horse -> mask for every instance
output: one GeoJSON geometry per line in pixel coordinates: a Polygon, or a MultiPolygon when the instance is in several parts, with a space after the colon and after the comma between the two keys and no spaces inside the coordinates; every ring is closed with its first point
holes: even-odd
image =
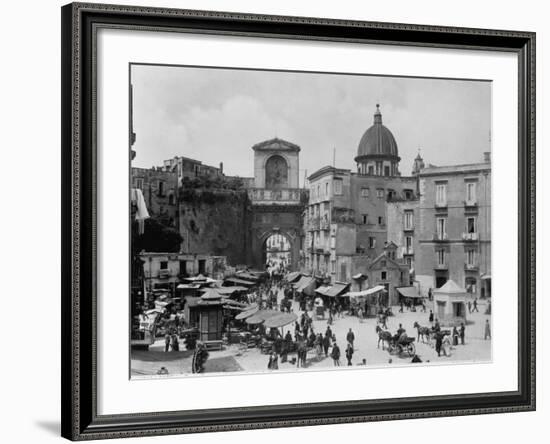
{"type": "Polygon", "coordinates": [[[382,349],[385,350],[384,345],[384,340],[388,345],[389,348],[390,341],[392,338],[392,334],[388,331],[383,330],[378,324],[376,327],[376,333],[377,333],[379,337],[377,345],[378,349],[381,341],[382,341],[382,349]]]}
{"type": "Polygon", "coordinates": [[[379,313],[377,319],[377,323],[382,325],[383,328],[387,329],[387,314],[385,313],[379,313]]]}
{"type": "Polygon", "coordinates": [[[415,320],[413,327],[417,329],[418,336],[416,341],[420,341],[421,336],[422,338],[422,342],[425,343],[425,339],[427,338],[429,343],[430,341],[432,332],[431,328],[420,326],[415,320]]]}

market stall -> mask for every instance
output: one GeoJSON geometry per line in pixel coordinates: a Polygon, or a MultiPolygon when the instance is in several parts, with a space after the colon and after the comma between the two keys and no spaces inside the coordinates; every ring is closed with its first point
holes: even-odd
{"type": "Polygon", "coordinates": [[[350,297],[350,303],[361,308],[366,316],[376,316],[381,309],[387,308],[387,292],[384,286],[379,285],[362,291],[344,293],[344,296],[350,297]]]}
{"type": "Polygon", "coordinates": [[[399,302],[409,306],[421,305],[424,299],[424,297],[419,294],[417,288],[413,286],[409,286],[405,287],[397,287],[396,289],[399,294],[399,302]]]}

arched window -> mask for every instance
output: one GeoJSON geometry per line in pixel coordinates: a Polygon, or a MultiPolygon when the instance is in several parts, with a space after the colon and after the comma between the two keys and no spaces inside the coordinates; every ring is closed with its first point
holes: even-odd
{"type": "Polygon", "coordinates": [[[279,188],[284,188],[288,187],[288,166],[286,160],[282,157],[278,155],[275,155],[270,157],[266,163],[265,171],[266,173],[266,188],[270,189],[279,188]]]}

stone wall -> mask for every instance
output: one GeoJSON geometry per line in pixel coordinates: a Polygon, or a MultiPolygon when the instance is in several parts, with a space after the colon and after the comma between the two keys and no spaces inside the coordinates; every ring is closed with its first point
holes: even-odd
{"type": "Polygon", "coordinates": [[[179,201],[179,232],[183,238],[182,251],[187,253],[226,256],[229,265],[247,264],[247,245],[250,241],[250,209],[246,190],[237,190],[202,188],[195,189],[183,189],[180,194],[179,201]]]}

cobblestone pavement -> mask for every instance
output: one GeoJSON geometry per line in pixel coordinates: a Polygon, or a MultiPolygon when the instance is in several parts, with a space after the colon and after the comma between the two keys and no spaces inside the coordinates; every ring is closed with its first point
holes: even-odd
{"type": "MultiPolygon", "coordinates": [[[[372,318],[361,320],[354,316],[345,315],[341,318],[336,318],[331,327],[342,352],[341,363],[344,370],[346,362],[344,352],[346,343],[345,338],[350,327],[355,335],[354,352],[352,364],[357,365],[365,358],[367,366],[400,365],[413,365],[409,356],[390,355],[388,351],[377,347],[376,319],[372,318]]],[[[490,319],[490,315],[485,315],[485,305],[480,305],[479,312],[469,314],[465,337],[465,345],[459,345],[451,348],[451,355],[439,357],[431,345],[415,339],[416,353],[424,363],[420,365],[473,362],[489,362],[491,358],[491,340],[484,340],[484,325],[486,319],[490,319]]],[[[170,375],[178,375],[191,373],[191,353],[188,351],[164,353],[164,339],[160,339],[150,347],[150,352],[133,352],[131,361],[132,375],[136,376],[155,375],[162,365],[166,367],[170,375]]],[[[210,359],[216,359],[220,362],[224,362],[223,358],[230,357],[235,358],[224,360],[230,363],[223,371],[236,371],[240,368],[246,372],[267,372],[268,355],[263,354],[256,348],[241,351],[238,345],[231,345],[223,350],[210,352],[210,359]]],[[[393,307],[394,316],[388,318],[387,327],[393,334],[401,323],[408,335],[417,338],[417,333],[413,326],[415,321],[424,326],[428,326],[429,305],[426,312],[410,312],[398,313],[399,307],[393,307]]],[[[309,351],[307,359],[307,367],[298,371],[315,370],[334,367],[330,356],[318,359],[314,351],[309,351]]],[[[313,320],[314,331],[325,333],[327,320],[313,320]]],[[[296,371],[296,366],[288,363],[279,363],[279,371],[296,371]]],[[[299,315],[302,314],[295,302],[292,310],[299,315]]],[[[223,367],[216,364],[214,372],[220,372],[223,367]]],[[[293,334],[293,325],[284,328],[284,334],[289,327],[293,334]]],[[[296,355],[290,354],[289,359],[296,355]]]]}

